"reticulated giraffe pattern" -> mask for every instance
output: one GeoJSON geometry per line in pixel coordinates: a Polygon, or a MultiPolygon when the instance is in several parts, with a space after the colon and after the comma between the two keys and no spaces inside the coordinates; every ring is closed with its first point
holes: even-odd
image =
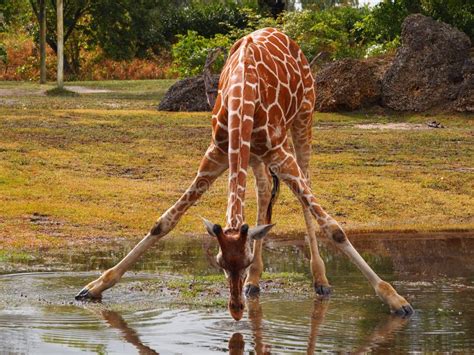
{"type": "Polygon", "coordinates": [[[225,228],[205,220],[207,231],[218,240],[220,249],[216,259],[218,265],[224,269],[229,283],[229,311],[237,321],[243,316],[244,304],[242,296],[245,281],[247,295],[258,295],[260,275],[263,269],[262,252],[262,239],[272,226],[270,221],[274,195],[271,185],[282,179],[302,204],[311,254],[311,268],[315,292],[321,296],[329,296],[330,290],[323,261],[319,254],[314,219],[318,223],[323,233],[354,262],[375,289],[376,293],[394,312],[404,315],[414,312],[409,303],[375,273],[354,248],[337,222],[319,205],[310,188],[308,170],[311,153],[312,123],[315,96],[313,76],[308,62],[298,45],[284,34],[275,29],[267,28],[249,34],[234,44],[222,71],[215,105],[212,114],[212,139],[193,182],[177,202],[161,216],[147,235],[122,261],[89,284],[78,294],[77,298],[99,298],[104,290],[113,286],[150,246],[171,231],[186,212],[207,190],[216,179],[228,169],[228,198],[225,228]],[[244,212],[247,175],[250,166],[253,171],[257,184],[257,227],[251,229],[247,226],[244,212]]]}

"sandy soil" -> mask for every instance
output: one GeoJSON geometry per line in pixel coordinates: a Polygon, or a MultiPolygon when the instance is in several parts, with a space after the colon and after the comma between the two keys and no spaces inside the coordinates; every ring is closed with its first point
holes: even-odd
{"type": "Polygon", "coordinates": [[[81,86],[65,86],[65,89],[81,94],[88,94],[105,93],[109,93],[113,91],[106,89],[99,89],[89,88],[81,86]]]}
{"type": "Polygon", "coordinates": [[[400,123],[385,123],[387,124],[379,123],[373,123],[369,124],[363,124],[355,125],[354,127],[361,129],[374,130],[374,129],[383,130],[421,130],[430,129],[430,127],[425,124],[400,123]]]}

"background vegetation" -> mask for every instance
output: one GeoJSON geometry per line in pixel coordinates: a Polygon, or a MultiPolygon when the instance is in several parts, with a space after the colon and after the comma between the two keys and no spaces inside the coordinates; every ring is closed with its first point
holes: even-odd
{"type": "MultiPolygon", "coordinates": [[[[356,0],[315,0],[293,1],[251,0],[232,1],[228,0],[93,0],[67,0],[65,4],[65,37],[66,59],[65,68],[68,79],[130,79],[161,78],[193,75],[200,72],[209,48],[217,46],[229,47],[237,38],[258,28],[269,26],[278,27],[297,41],[310,59],[320,52],[327,52],[328,58],[359,57],[377,55],[393,51],[398,46],[403,19],[410,13],[422,13],[453,25],[474,38],[474,2],[467,0],[386,0],[372,8],[359,6],[356,0]]],[[[37,80],[39,70],[37,9],[40,0],[2,0],[0,11],[0,80],[37,80]]],[[[55,21],[55,0],[45,0],[47,7],[48,78],[54,78],[56,44],[55,21]]]]}

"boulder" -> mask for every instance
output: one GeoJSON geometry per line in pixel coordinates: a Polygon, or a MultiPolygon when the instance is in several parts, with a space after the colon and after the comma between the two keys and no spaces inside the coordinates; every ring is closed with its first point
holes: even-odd
{"type": "Polygon", "coordinates": [[[463,81],[460,87],[457,99],[454,105],[455,110],[462,112],[474,112],[474,62],[472,58],[466,62],[463,68],[463,81]]]}
{"type": "Polygon", "coordinates": [[[431,18],[418,14],[407,16],[402,26],[401,45],[397,52],[392,65],[386,72],[382,82],[382,102],[385,107],[400,111],[423,111],[435,108],[449,109],[453,106],[463,85],[463,67],[469,59],[469,52],[471,45],[469,38],[466,34],[444,23],[436,21],[431,18]]]}
{"type": "Polygon", "coordinates": [[[315,109],[318,111],[350,111],[376,104],[381,100],[381,80],[390,63],[391,58],[372,58],[367,60],[345,59],[333,62],[328,64],[316,74],[315,81],[316,96],[315,103],[315,109]]]}
{"type": "MultiPolygon", "coordinates": [[[[184,79],[178,81],[170,87],[159,104],[158,109],[165,111],[210,111],[211,109],[208,103],[206,94],[205,81],[203,75],[184,79]]],[[[211,85],[216,90],[217,90],[219,79],[219,75],[212,75],[211,85]]]]}

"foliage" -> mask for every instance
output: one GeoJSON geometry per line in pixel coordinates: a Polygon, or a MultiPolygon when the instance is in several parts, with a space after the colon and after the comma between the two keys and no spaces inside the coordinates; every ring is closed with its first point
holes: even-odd
{"type": "MultiPolygon", "coordinates": [[[[226,34],[217,34],[210,38],[206,38],[195,31],[189,31],[183,35],[177,35],[177,41],[172,48],[173,62],[177,73],[181,76],[192,76],[202,73],[209,50],[218,47],[222,47],[228,50],[233,44],[237,40],[243,36],[259,28],[268,27],[278,27],[279,25],[277,21],[256,13],[253,9],[245,8],[240,11],[245,15],[247,23],[246,28],[240,28],[235,26],[231,27],[226,34]]],[[[220,55],[213,66],[217,70],[221,69],[224,63],[224,57],[220,55]]]]}
{"type": "Polygon", "coordinates": [[[470,37],[471,41],[474,41],[474,2],[471,0],[421,0],[422,9],[424,14],[433,18],[450,24],[464,32],[470,37]]]}
{"type": "Polygon", "coordinates": [[[27,26],[31,16],[31,12],[30,7],[28,0],[0,0],[0,33],[3,32],[16,31],[23,26],[27,26]]]}
{"type": "MultiPolygon", "coordinates": [[[[78,75],[80,68],[80,50],[86,40],[87,35],[90,31],[90,24],[85,18],[90,9],[91,0],[72,0],[70,1],[65,1],[63,13],[64,21],[64,70],[66,74],[71,74],[78,75]]],[[[46,42],[53,51],[57,54],[57,31],[56,8],[56,0],[46,1],[46,42]]],[[[31,8],[38,22],[39,20],[39,0],[30,0],[31,8]]],[[[33,27],[33,35],[36,42],[39,42],[39,27],[37,22],[35,27],[33,27]]]]}
{"type": "Polygon", "coordinates": [[[92,24],[97,32],[97,40],[108,57],[114,59],[130,59],[136,56],[141,58],[146,57],[149,53],[160,54],[164,49],[168,49],[176,40],[180,34],[185,34],[189,31],[195,31],[200,35],[209,38],[219,33],[226,34],[232,27],[242,28],[246,27],[247,22],[245,14],[241,12],[234,2],[226,1],[211,1],[207,3],[193,2],[189,4],[185,3],[181,6],[176,6],[176,3],[163,0],[142,0],[138,2],[134,0],[123,0],[119,3],[114,0],[101,0],[94,5],[93,10],[94,16],[97,20],[92,24]]]}
{"type": "MultiPolygon", "coordinates": [[[[129,79],[160,79],[173,77],[170,67],[170,59],[166,56],[154,56],[145,59],[135,58],[129,61],[116,61],[106,58],[100,49],[92,51],[85,51],[81,52],[81,70],[74,78],[78,80],[93,80],[116,79],[120,80],[129,79]]],[[[30,36],[21,33],[16,35],[8,35],[4,37],[4,46],[6,50],[6,56],[7,62],[3,62],[0,57],[0,80],[39,80],[39,58],[35,45],[30,36]]],[[[47,76],[49,80],[55,80],[56,74],[56,56],[51,48],[47,48],[47,76]]]]}
{"type": "Polygon", "coordinates": [[[393,54],[400,45],[400,38],[398,35],[394,40],[382,43],[374,43],[368,46],[366,49],[365,58],[370,57],[379,56],[387,54],[393,54]]]}
{"type": "Polygon", "coordinates": [[[421,13],[425,15],[452,25],[468,34],[473,41],[474,37],[474,3],[470,0],[387,0],[377,4],[358,25],[365,39],[370,42],[381,43],[391,42],[401,35],[401,26],[406,16],[413,13],[421,13]]]}
{"type": "MultiPolygon", "coordinates": [[[[175,72],[182,76],[192,75],[201,72],[209,48],[220,46],[228,48],[239,38],[257,29],[265,27],[278,27],[298,42],[309,59],[321,52],[327,52],[332,59],[378,55],[394,51],[400,43],[401,25],[407,15],[418,12],[450,24],[464,31],[474,40],[474,2],[467,0],[385,0],[372,8],[358,6],[358,0],[304,0],[298,1],[304,11],[291,11],[297,8],[295,0],[285,1],[284,12],[276,1],[258,0],[174,0],[67,0],[64,7],[65,31],[65,72],[67,79],[106,78],[169,77],[169,52],[173,53],[175,72]],[[138,77],[131,69],[140,70],[138,77]],[[161,71],[157,65],[164,65],[161,71]]],[[[1,77],[15,79],[33,79],[37,77],[38,47],[27,41],[14,42],[7,39],[19,34],[28,36],[38,43],[38,0],[0,0],[0,65],[5,69],[1,77]]],[[[56,0],[46,0],[47,42],[52,51],[47,52],[54,57],[48,59],[48,77],[53,78],[56,47],[56,0]]],[[[217,68],[222,67],[223,58],[219,58],[217,68]]]]}
{"type": "Polygon", "coordinates": [[[4,63],[2,64],[7,64],[8,57],[7,56],[7,52],[4,44],[2,43],[0,43],[0,62],[4,63]]]}
{"type": "MultiPolygon", "coordinates": [[[[5,49],[4,60],[0,60],[0,80],[32,80],[39,79],[39,57],[37,54],[37,50],[30,36],[25,33],[20,33],[15,35],[7,34],[3,34],[2,43],[5,49]]],[[[54,75],[55,67],[55,57],[51,49],[49,49],[46,63],[48,75],[54,75]]]]}
{"type": "MultiPolygon", "coordinates": [[[[178,41],[173,47],[172,52],[176,71],[182,76],[193,76],[202,73],[203,68],[207,57],[208,51],[213,48],[219,47],[228,48],[232,43],[229,38],[223,35],[219,34],[210,39],[204,37],[200,35],[195,31],[188,31],[187,35],[177,35],[178,41]]],[[[221,68],[223,64],[223,58],[221,57],[216,60],[216,67],[221,68]]]]}
{"type": "Polygon", "coordinates": [[[318,12],[307,10],[299,12],[288,12],[282,17],[283,25],[283,31],[296,41],[301,47],[306,56],[310,59],[320,52],[328,52],[331,58],[336,59],[346,57],[361,57],[365,52],[365,45],[357,25],[369,12],[368,7],[358,8],[342,6],[344,7],[334,7],[318,12]]]}

